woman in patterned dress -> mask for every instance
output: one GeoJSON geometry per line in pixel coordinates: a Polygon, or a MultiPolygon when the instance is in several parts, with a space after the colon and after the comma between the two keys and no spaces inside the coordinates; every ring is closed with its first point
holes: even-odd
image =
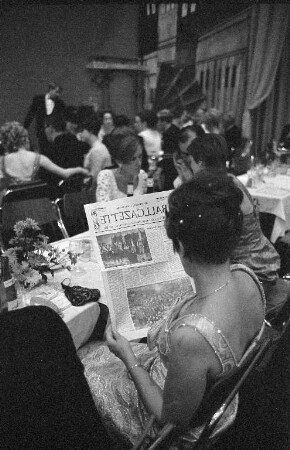
{"type": "MultiPolygon", "coordinates": [[[[169,422],[186,427],[200,405],[205,394],[216,381],[230,375],[233,369],[240,365],[261,337],[264,326],[265,298],[260,284],[254,273],[243,265],[230,266],[230,256],[240,236],[243,218],[240,208],[243,196],[229,176],[202,173],[173,191],[169,198],[169,212],[166,221],[167,233],[180,257],[186,273],[195,280],[196,295],[178,299],[167,316],[152,327],[148,335],[147,344],[131,344],[109,324],[106,333],[106,343],[91,342],[78,351],[85,368],[85,373],[98,411],[111,437],[116,439],[116,445],[121,444],[123,448],[131,448],[141,434],[150,415],[154,414],[160,425],[169,422]]],[[[223,429],[234,420],[237,409],[237,397],[224,414],[219,428],[223,429]]],[[[202,426],[187,431],[186,437],[191,446],[198,439],[202,426]]],[[[187,448],[183,436],[178,448],[187,448]]]]}

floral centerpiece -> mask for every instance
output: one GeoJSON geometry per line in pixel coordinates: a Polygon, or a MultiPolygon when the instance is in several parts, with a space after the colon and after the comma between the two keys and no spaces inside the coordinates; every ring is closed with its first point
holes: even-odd
{"type": "Polygon", "coordinates": [[[37,222],[30,218],[25,219],[27,220],[17,222],[14,227],[15,237],[9,241],[10,248],[2,254],[8,257],[11,271],[14,277],[19,283],[25,287],[32,287],[42,281],[47,283],[47,274],[50,273],[53,277],[54,269],[60,266],[66,267],[66,254],[61,254],[62,252],[48,243],[48,237],[43,234],[37,222]]]}

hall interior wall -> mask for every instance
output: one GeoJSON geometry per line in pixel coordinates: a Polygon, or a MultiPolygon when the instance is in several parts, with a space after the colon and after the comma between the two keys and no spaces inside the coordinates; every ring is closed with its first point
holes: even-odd
{"type": "MultiPolygon", "coordinates": [[[[27,110],[33,96],[46,92],[48,81],[55,81],[64,87],[62,99],[68,104],[75,104],[88,103],[92,101],[100,102],[100,92],[97,85],[93,82],[90,75],[86,69],[86,64],[91,57],[100,56],[134,59],[138,59],[138,6],[131,3],[118,3],[118,8],[112,3],[88,3],[84,5],[70,4],[49,4],[39,2],[22,4],[20,8],[15,4],[7,2],[6,6],[1,5],[0,24],[0,37],[1,41],[0,52],[0,89],[1,93],[0,108],[0,124],[12,120],[23,122],[27,110]]],[[[113,99],[113,104],[120,112],[125,113],[120,103],[125,96],[133,96],[132,86],[124,77],[124,84],[120,76],[122,95],[113,99]]],[[[131,99],[128,103],[128,108],[135,103],[131,99]]]]}

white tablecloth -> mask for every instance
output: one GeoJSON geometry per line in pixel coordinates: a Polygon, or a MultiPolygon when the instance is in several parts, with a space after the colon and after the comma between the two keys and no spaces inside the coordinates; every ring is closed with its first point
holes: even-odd
{"type": "MultiPolygon", "coordinates": [[[[271,240],[274,244],[279,237],[284,236],[286,231],[290,229],[290,176],[284,175],[277,175],[274,177],[265,177],[263,182],[258,183],[256,188],[247,187],[248,191],[254,199],[258,200],[260,212],[270,213],[276,216],[271,236],[271,240]]],[[[247,185],[249,175],[245,174],[237,177],[245,185],[247,185]]]]}
{"type": "MultiPolygon", "coordinates": [[[[94,301],[83,306],[77,307],[71,306],[63,311],[63,319],[70,331],[74,342],[77,349],[88,340],[92,333],[99,317],[100,311],[99,305],[94,301]]],[[[92,255],[89,261],[84,261],[80,257],[79,266],[84,269],[84,273],[76,274],[66,269],[56,270],[53,278],[49,277],[47,285],[43,285],[42,288],[48,287],[49,289],[54,288],[60,290],[62,290],[60,283],[66,278],[70,278],[71,282],[71,285],[78,285],[90,288],[99,288],[101,295],[101,301],[106,304],[103,285],[100,268],[93,254],[93,249],[91,245],[91,253],[92,255]]],[[[89,231],[62,241],[59,241],[53,244],[61,247],[62,248],[68,249],[69,241],[79,239],[90,239],[89,231]]],[[[29,304],[29,297],[34,294],[33,288],[27,296],[26,304],[29,304]]]]}

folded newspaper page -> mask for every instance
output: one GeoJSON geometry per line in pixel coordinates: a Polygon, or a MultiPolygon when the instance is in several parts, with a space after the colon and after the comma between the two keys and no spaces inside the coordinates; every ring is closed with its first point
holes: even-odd
{"type": "Polygon", "coordinates": [[[107,202],[101,202],[85,205],[86,214],[93,243],[102,273],[108,306],[112,323],[120,333],[129,340],[138,339],[146,336],[149,329],[154,323],[164,316],[169,308],[178,300],[188,294],[192,294],[195,290],[193,281],[186,274],[180,261],[178,254],[174,253],[171,240],[167,236],[164,223],[169,191],[123,198],[107,202]]]}

